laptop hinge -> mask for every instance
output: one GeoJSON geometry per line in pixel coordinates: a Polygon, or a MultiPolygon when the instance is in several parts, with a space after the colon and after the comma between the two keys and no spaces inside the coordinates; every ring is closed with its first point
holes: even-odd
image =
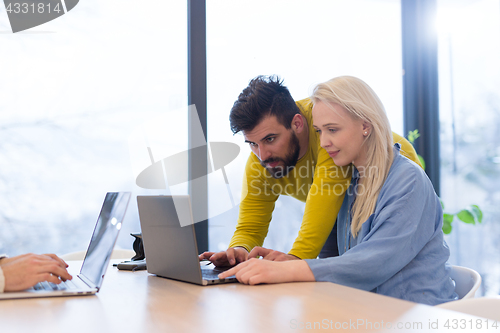
{"type": "Polygon", "coordinates": [[[99,291],[99,287],[98,287],[89,279],[82,274],[79,274],[78,277],[87,285],[91,288],[96,288],[98,292],[99,291]]]}

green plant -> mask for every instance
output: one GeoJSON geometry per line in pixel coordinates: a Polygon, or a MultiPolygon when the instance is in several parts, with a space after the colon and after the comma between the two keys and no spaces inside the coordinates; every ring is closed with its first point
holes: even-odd
{"type": "MultiPolygon", "coordinates": [[[[443,225],[442,229],[444,234],[450,234],[452,230],[452,226],[451,224],[456,216],[459,220],[465,223],[474,225],[482,222],[483,214],[480,208],[476,205],[471,205],[463,209],[456,213],[452,214],[444,212],[445,206],[440,198],[441,205],[443,209],[443,225]]],[[[414,145],[415,140],[419,138],[420,136],[418,129],[413,130],[415,131],[409,131],[407,138],[410,143],[414,145]]],[[[421,155],[417,155],[424,170],[425,170],[425,162],[421,155]]]]}
{"type": "MultiPolygon", "coordinates": [[[[407,137],[409,142],[413,145],[414,145],[415,140],[419,138],[420,136],[418,129],[413,130],[415,131],[409,131],[407,137]]],[[[424,170],[426,169],[426,165],[424,160],[422,156],[418,154],[417,155],[417,156],[424,170]]]]}
{"type": "MultiPolygon", "coordinates": [[[[480,208],[476,205],[471,205],[467,207],[454,214],[445,213],[443,215],[443,226],[442,228],[444,233],[447,234],[451,233],[452,229],[451,223],[453,222],[455,216],[460,220],[468,224],[474,224],[482,222],[483,214],[480,208]]],[[[444,205],[441,200],[441,205],[444,211],[444,205]]]]}

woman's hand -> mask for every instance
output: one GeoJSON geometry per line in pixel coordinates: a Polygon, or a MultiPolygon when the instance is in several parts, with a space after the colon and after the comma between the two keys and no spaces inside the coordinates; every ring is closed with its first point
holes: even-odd
{"type": "Polygon", "coordinates": [[[254,285],[264,283],[304,282],[314,282],[315,279],[313,274],[306,262],[301,260],[279,261],[271,261],[263,259],[258,259],[252,258],[234,267],[229,270],[219,274],[219,278],[224,279],[234,274],[240,283],[254,285]]]}
{"type": "Polygon", "coordinates": [[[53,254],[38,255],[36,254],[27,254],[1,260],[1,265],[5,279],[5,291],[15,291],[27,289],[40,282],[46,281],[58,284],[62,281],[71,280],[72,276],[65,269],[69,266],[61,259],[53,254]]]}

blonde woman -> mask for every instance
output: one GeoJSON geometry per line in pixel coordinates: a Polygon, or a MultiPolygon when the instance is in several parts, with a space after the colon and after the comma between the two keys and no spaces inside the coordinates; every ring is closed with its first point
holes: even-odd
{"type": "MultiPolygon", "coordinates": [[[[345,76],[333,79],[318,85],[311,96],[313,103],[313,124],[320,137],[321,145],[329,154],[337,166],[351,166],[353,170],[352,180],[337,218],[338,227],[337,236],[340,256],[328,258],[278,262],[254,259],[244,262],[220,275],[221,279],[234,274],[240,282],[250,284],[307,281],[327,281],[416,302],[435,305],[457,298],[447,264],[449,250],[443,238],[441,205],[430,181],[420,167],[399,153],[399,144],[393,145],[392,132],[382,103],[370,87],[361,80],[354,77],[345,76]]],[[[268,255],[273,250],[262,248],[254,248],[249,257],[268,255]]]]}

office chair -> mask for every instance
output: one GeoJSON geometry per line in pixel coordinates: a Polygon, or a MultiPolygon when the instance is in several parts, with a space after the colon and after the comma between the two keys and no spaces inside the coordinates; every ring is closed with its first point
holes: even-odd
{"type": "Polygon", "coordinates": [[[481,283],[482,279],[478,272],[472,269],[466,267],[456,266],[451,266],[451,271],[450,273],[451,277],[455,282],[455,291],[459,297],[460,300],[465,299],[474,298],[475,294],[481,283]]]}

